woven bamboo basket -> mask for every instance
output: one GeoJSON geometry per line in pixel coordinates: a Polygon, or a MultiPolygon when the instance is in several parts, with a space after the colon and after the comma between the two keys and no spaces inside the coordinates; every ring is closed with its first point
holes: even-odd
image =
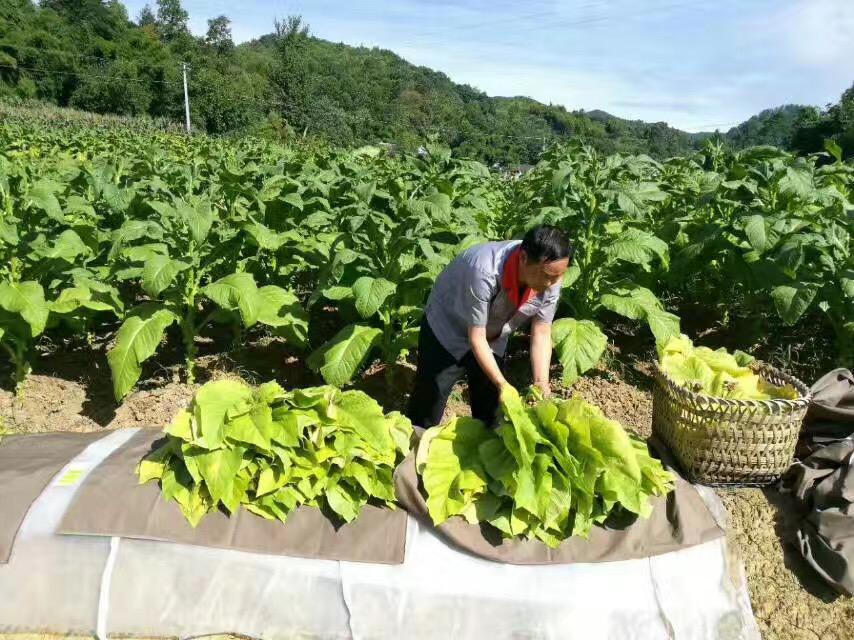
{"type": "Polygon", "coordinates": [[[690,481],[710,485],[765,485],[775,482],[791,464],[800,429],[810,401],[810,391],[803,382],[768,365],[757,366],[754,371],[767,381],[778,386],[792,384],[801,396],[794,400],[733,400],[717,398],[691,391],[676,384],[656,364],[653,409],[653,433],[669,447],[690,481]]]}

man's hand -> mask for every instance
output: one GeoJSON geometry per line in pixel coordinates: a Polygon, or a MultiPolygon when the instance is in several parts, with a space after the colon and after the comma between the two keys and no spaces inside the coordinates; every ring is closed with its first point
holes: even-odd
{"type": "Polygon", "coordinates": [[[549,398],[551,394],[551,390],[550,385],[548,380],[534,380],[533,386],[537,388],[541,392],[544,399],[549,398]]]}
{"type": "Polygon", "coordinates": [[[532,386],[540,390],[544,398],[548,398],[551,393],[549,382],[549,371],[552,351],[551,324],[535,321],[532,326],[531,341],[531,368],[534,382],[532,386]]]}
{"type": "Polygon", "coordinates": [[[506,397],[505,393],[506,394],[514,394],[518,395],[518,391],[508,382],[504,380],[498,385],[499,393],[499,400],[503,403],[506,397]]]}

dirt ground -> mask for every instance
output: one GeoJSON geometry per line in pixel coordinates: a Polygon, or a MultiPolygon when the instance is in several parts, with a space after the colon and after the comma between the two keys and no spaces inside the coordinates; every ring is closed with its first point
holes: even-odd
{"type": "MultiPolygon", "coordinates": [[[[730,515],[728,536],[744,560],[753,609],[765,640],[846,640],[854,638],[854,600],[835,594],[805,563],[790,542],[798,515],[788,497],[774,490],[745,488],[717,491],[730,515]]],[[[13,432],[64,431],[90,431],[132,427],[160,428],[171,420],[176,411],[188,403],[195,387],[178,381],[177,369],[156,365],[143,389],[134,392],[118,407],[112,397],[109,374],[103,354],[84,354],[54,354],[36,363],[35,373],[28,378],[22,397],[16,397],[7,389],[0,389],[0,424],[13,432]]],[[[571,390],[600,406],[607,415],[641,436],[650,436],[652,409],[651,383],[643,371],[614,368],[580,379],[571,390]]],[[[274,345],[254,345],[255,353],[264,357],[246,360],[210,355],[200,360],[199,382],[236,372],[256,382],[277,378],[286,386],[313,384],[319,382],[274,345]]],[[[389,370],[370,369],[358,387],[374,395],[389,410],[402,409],[413,372],[411,365],[400,365],[389,370]]],[[[468,413],[464,388],[458,387],[451,396],[447,415],[468,413]]],[[[49,635],[3,636],[3,640],[53,640],[49,635]]]]}

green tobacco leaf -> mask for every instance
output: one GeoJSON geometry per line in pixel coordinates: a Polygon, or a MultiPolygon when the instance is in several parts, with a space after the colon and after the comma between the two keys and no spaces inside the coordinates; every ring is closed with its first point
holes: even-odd
{"type": "Polygon", "coordinates": [[[797,392],[791,387],[778,387],[765,383],[748,365],[754,360],[750,355],[737,351],[730,353],[723,347],[715,350],[702,346],[695,346],[687,336],[682,335],[659,347],[660,367],[676,383],[692,391],[720,398],[762,400],[797,397],[797,392]]]}
{"type": "Polygon", "coordinates": [[[11,246],[17,246],[19,242],[18,230],[15,225],[3,220],[0,220],[0,241],[11,246]]]}
{"type": "Polygon", "coordinates": [[[340,482],[331,488],[325,493],[326,500],[330,508],[338,514],[346,522],[350,522],[358,516],[360,506],[352,494],[340,482]]]}
{"type": "Polygon", "coordinates": [[[178,319],[173,312],[159,306],[147,305],[134,310],[124,322],[116,335],[115,344],[108,354],[108,360],[112,373],[114,394],[118,402],[125,397],[137,382],[141,374],[141,364],[155,353],[164,335],[165,329],[178,319]]]}
{"type": "Polygon", "coordinates": [[[434,222],[446,222],[450,220],[451,208],[451,200],[445,193],[435,193],[426,198],[410,202],[410,206],[413,211],[425,216],[434,222]]]}
{"type": "Polygon", "coordinates": [[[854,269],[847,269],[842,272],[840,279],[840,285],[844,295],[854,301],[854,269]]]}
{"type": "Polygon", "coordinates": [[[225,435],[231,440],[255,446],[259,450],[267,453],[272,450],[272,440],[278,433],[278,426],[273,419],[269,401],[259,397],[260,402],[256,402],[249,412],[232,418],[225,435]]]}
{"type": "Polygon", "coordinates": [[[678,317],[666,311],[659,300],[650,290],[643,287],[634,287],[627,289],[619,289],[613,294],[606,294],[601,297],[601,305],[614,312],[634,320],[643,320],[647,322],[657,342],[665,342],[680,333],[680,323],[678,317]]]}
{"type": "Polygon", "coordinates": [[[287,203],[299,210],[302,211],[304,207],[304,202],[300,194],[295,192],[291,192],[282,196],[281,200],[287,203]]]}
{"type": "Polygon", "coordinates": [[[645,182],[638,185],[629,187],[622,190],[618,193],[617,202],[620,208],[626,213],[635,217],[642,217],[645,213],[646,203],[654,201],[660,201],[666,199],[667,195],[659,189],[656,183],[645,182]]]}
{"type": "Polygon", "coordinates": [[[62,186],[54,181],[47,179],[42,179],[35,183],[28,193],[28,197],[33,206],[43,211],[49,217],[59,222],[64,222],[64,218],[62,213],[62,209],[56,194],[62,191],[62,186]]]}
{"type": "Polygon", "coordinates": [[[174,455],[176,450],[172,441],[169,441],[159,447],[143,458],[138,465],[137,472],[139,479],[139,484],[143,484],[153,480],[160,480],[163,476],[166,470],[170,458],[174,455]]]}
{"type": "Polygon", "coordinates": [[[408,418],[399,412],[391,412],[386,417],[389,422],[390,433],[395,446],[398,452],[404,455],[408,453],[411,447],[414,432],[412,424],[408,418]]]}
{"type": "Polygon", "coordinates": [[[364,276],[357,279],[352,288],[356,309],[362,318],[368,319],[376,313],[388,297],[394,293],[396,289],[395,284],[383,278],[375,278],[364,276]]]}
{"type": "Polygon", "coordinates": [[[307,344],[309,315],[299,303],[297,297],[289,291],[273,285],[268,285],[258,289],[257,294],[260,301],[258,317],[258,322],[276,328],[278,333],[297,346],[303,347],[307,344]]]}
{"type": "Polygon", "coordinates": [[[207,238],[213,223],[214,217],[210,202],[200,199],[192,204],[179,200],[175,204],[175,210],[180,217],[189,229],[196,246],[202,245],[207,238]]]}
{"type": "Polygon", "coordinates": [[[193,485],[191,490],[186,493],[181,493],[175,497],[184,516],[192,527],[195,528],[204,516],[215,508],[214,504],[203,485],[193,485]]]}
{"type": "Polygon", "coordinates": [[[664,342],[680,333],[680,321],[679,317],[662,309],[649,309],[647,313],[646,321],[657,342],[664,342]]]}
{"type": "Polygon", "coordinates": [[[537,445],[542,439],[526,410],[521,398],[516,390],[511,387],[507,387],[502,391],[501,406],[508,422],[503,429],[502,436],[510,451],[514,456],[518,464],[526,467],[532,463],[537,445]]]}
{"type": "Polygon", "coordinates": [[[798,283],[789,284],[776,287],[772,290],[771,295],[778,313],[785,323],[789,325],[794,324],[807,310],[815,298],[817,291],[817,286],[798,283]]]}
{"type": "Polygon", "coordinates": [[[589,320],[578,320],[570,318],[556,320],[552,326],[552,340],[557,357],[563,368],[563,383],[568,386],[575,382],[579,377],[598,363],[606,349],[607,339],[605,335],[595,323],[589,320]]]}
{"type": "Polygon", "coordinates": [[[244,450],[238,447],[209,451],[193,456],[198,469],[212,500],[215,504],[224,499],[228,500],[233,491],[233,484],[242,462],[244,450]]]}
{"type": "Polygon", "coordinates": [[[193,440],[192,429],[192,414],[184,408],[176,414],[171,423],[164,428],[164,432],[182,441],[189,442],[193,440]]]}
{"type": "Polygon", "coordinates": [[[606,253],[615,259],[639,265],[647,266],[656,256],[666,268],[669,264],[668,247],[666,243],[652,234],[633,228],[622,230],[605,248],[606,253]]]}
{"type": "Polygon", "coordinates": [[[843,152],[841,147],[834,141],[830,139],[825,139],[824,143],[824,147],[825,151],[833,157],[837,162],[841,163],[843,160],[843,152]]]}
{"type": "Polygon", "coordinates": [[[478,453],[483,467],[490,477],[500,482],[505,485],[510,485],[513,481],[513,476],[518,468],[518,464],[516,460],[500,438],[494,438],[483,441],[479,446],[478,453]]]}
{"type": "Polygon", "coordinates": [[[46,259],[59,259],[74,264],[77,258],[91,253],[91,251],[74,230],[68,229],[60,234],[51,247],[45,250],[42,254],[46,259]]]}
{"type": "Polygon", "coordinates": [[[577,281],[581,274],[581,270],[577,263],[573,262],[569,267],[566,272],[564,276],[562,284],[562,288],[565,289],[570,287],[577,281]]]}
{"type": "Polygon", "coordinates": [[[751,247],[761,254],[771,247],[768,236],[765,219],[762,215],[753,215],[745,217],[744,229],[751,247]]]}
{"type": "Polygon", "coordinates": [[[807,171],[803,169],[791,167],[787,167],[786,174],[780,181],[780,187],[783,192],[792,194],[801,197],[808,197],[815,189],[813,182],[812,175],[807,171]]]}
{"type": "Polygon", "coordinates": [[[390,432],[388,423],[379,404],[364,392],[353,391],[341,396],[337,404],[334,417],[340,427],[346,429],[351,430],[376,451],[393,450],[395,444],[390,432]]]}
{"type": "Polygon", "coordinates": [[[250,327],[256,323],[261,312],[261,304],[265,301],[258,295],[258,289],[253,276],[248,273],[242,272],[228,275],[206,286],[203,290],[204,294],[224,309],[231,311],[239,310],[244,326],[250,327]]]}
{"type": "Polygon", "coordinates": [[[283,233],[277,232],[257,222],[253,222],[244,226],[244,230],[251,236],[260,249],[270,251],[277,251],[285,242],[289,236],[283,233]]]}
{"type": "Polygon", "coordinates": [[[306,362],[311,369],[321,374],[324,380],[329,384],[337,386],[343,386],[349,382],[370,352],[381,338],[382,333],[380,329],[364,325],[349,325],[343,329],[330,340],[310,355],[306,362]]]}
{"type": "Polygon", "coordinates": [[[444,427],[432,427],[439,432],[430,438],[422,480],[428,495],[427,502],[428,511],[435,525],[440,524],[452,516],[462,514],[473,505],[479,493],[485,491],[488,479],[480,461],[479,448],[485,441],[496,438],[495,434],[485,427],[482,422],[469,418],[460,417],[453,420],[444,427]]]}
{"type": "Polygon", "coordinates": [[[142,274],[142,284],[143,288],[148,295],[156,298],[166,289],[171,285],[178,273],[187,269],[191,266],[187,263],[179,260],[170,259],[167,255],[154,255],[147,260],[144,266],[142,274]]]}
{"type": "Polygon", "coordinates": [[[109,311],[115,313],[118,311],[114,305],[99,299],[94,299],[92,291],[87,287],[82,286],[78,287],[71,287],[62,290],[57,298],[49,304],[50,312],[58,314],[68,314],[83,308],[95,311],[109,311]]]}
{"type": "Polygon", "coordinates": [[[664,356],[661,360],[662,369],[678,384],[682,386],[690,386],[696,383],[705,388],[710,388],[714,378],[714,372],[707,362],[693,355],[673,354],[664,356]]]}
{"type": "Polygon", "coordinates": [[[506,418],[494,432],[481,423],[470,419],[455,419],[446,426],[428,429],[422,438],[416,457],[416,470],[421,475],[427,495],[428,511],[434,523],[439,524],[454,516],[461,516],[471,523],[488,523],[506,538],[538,539],[553,548],[572,535],[587,536],[594,523],[602,523],[617,506],[647,518],[653,509],[649,497],[667,494],[673,487],[673,478],[658,461],[650,457],[643,443],[633,440],[621,425],[606,418],[598,408],[575,396],[568,401],[543,401],[527,409],[517,394],[508,389],[501,397],[506,418]]]}
{"type": "Polygon", "coordinates": [[[573,167],[568,165],[564,165],[553,171],[551,184],[554,195],[558,197],[562,194],[569,182],[573,172],[573,167]]]}
{"type": "Polygon", "coordinates": [[[174,458],[166,465],[161,477],[161,489],[163,498],[167,500],[174,499],[179,502],[187,502],[191,488],[194,480],[187,470],[182,459],[174,458]]]}
{"type": "Polygon", "coordinates": [[[353,287],[333,286],[322,290],[323,296],[329,300],[336,301],[348,300],[353,298],[353,287]]]}
{"type": "Polygon", "coordinates": [[[163,243],[147,243],[147,244],[125,247],[121,249],[120,253],[121,257],[131,262],[139,262],[143,263],[155,256],[168,256],[168,246],[163,243]]]}
{"type": "Polygon", "coordinates": [[[279,467],[268,466],[262,468],[258,476],[257,485],[255,492],[256,497],[261,497],[268,494],[274,493],[287,484],[289,478],[288,474],[282,471],[279,467]]]}
{"type": "Polygon", "coordinates": [[[215,449],[222,446],[225,438],[228,434],[225,430],[226,414],[230,411],[247,404],[252,399],[252,391],[250,387],[240,380],[230,379],[223,379],[208,383],[197,391],[194,400],[194,416],[198,431],[194,435],[194,444],[207,449],[215,449]]]}
{"type": "Polygon", "coordinates": [[[41,285],[36,282],[29,281],[16,283],[0,282],[0,308],[11,313],[20,315],[29,326],[31,336],[36,337],[44,331],[49,314],[49,308],[44,298],[44,293],[41,285]]]}

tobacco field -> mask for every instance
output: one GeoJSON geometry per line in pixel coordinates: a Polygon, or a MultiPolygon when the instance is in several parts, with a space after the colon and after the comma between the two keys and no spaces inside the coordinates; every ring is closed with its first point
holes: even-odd
{"type": "Polygon", "coordinates": [[[854,169],[830,142],[827,152],[800,158],[768,146],[732,153],[710,141],[703,152],[659,162],[643,156],[603,156],[580,143],[549,148],[533,171],[516,180],[500,176],[480,163],[452,157],[446,149],[429,145],[421,156],[396,156],[379,147],[339,150],[313,146],[284,148],[268,142],[134,131],[123,127],[46,126],[36,120],[7,118],[0,130],[0,346],[7,359],[9,384],[21,385],[30,370],[34,347],[42,340],[77,342],[107,336],[114,396],[120,402],[146,374],[146,363],[168,344],[184,353],[184,378],[193,382],[198,340],[214,334],[224,352],[259,333],[285,339],[326,383],[345,386],[376,360],[389,365],[407,356],[417,343],[418,319],[434,278],[447,262],[467,246],[484,240],[518,237],[529,226],[543,221],[563,227],[578,246],[577,258],[565,280],[562,308],[552,334],[566,384],[595,366],[607,351],[609,326],[622,321],[660,342],[680,333],[680,315],[687,313],[703,325],[736,326],[736,347],[748,350],[782,327],[822,337],[827,362],[854,361],[854,169]]]}

